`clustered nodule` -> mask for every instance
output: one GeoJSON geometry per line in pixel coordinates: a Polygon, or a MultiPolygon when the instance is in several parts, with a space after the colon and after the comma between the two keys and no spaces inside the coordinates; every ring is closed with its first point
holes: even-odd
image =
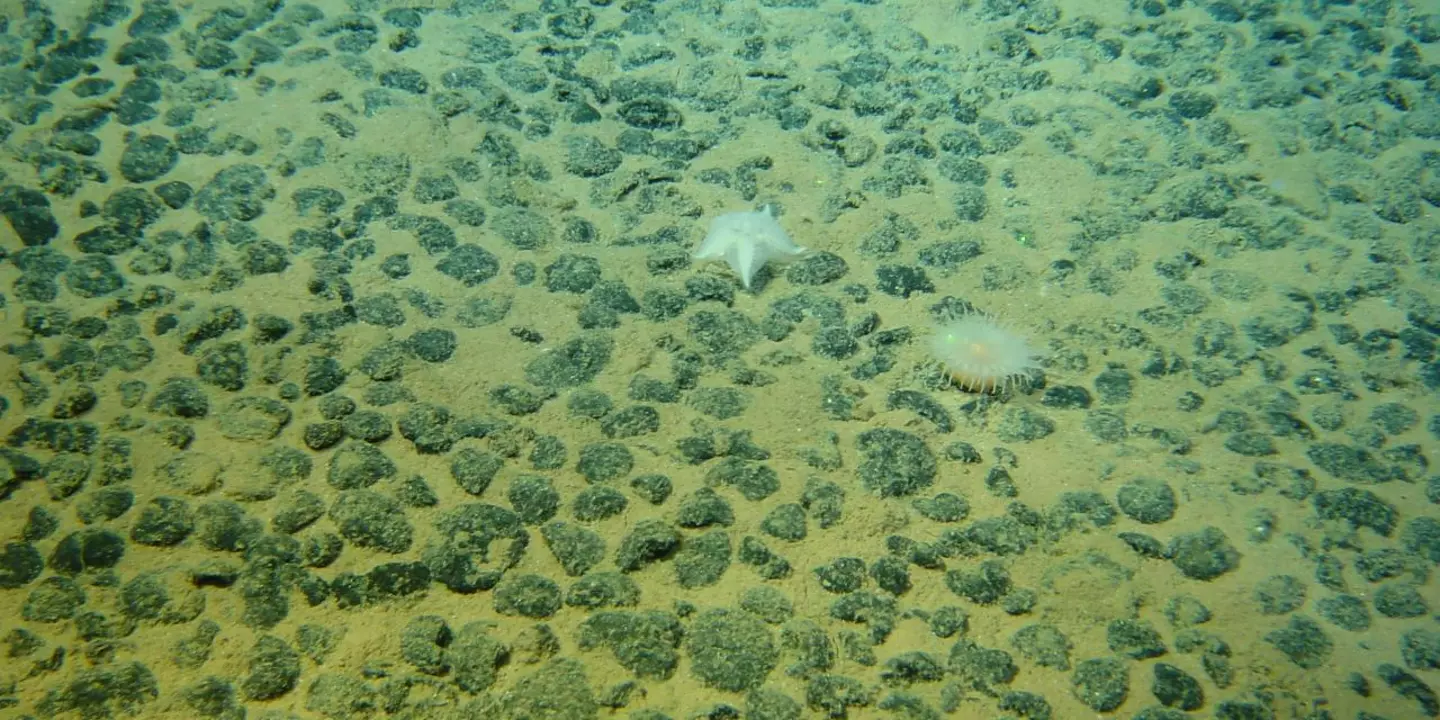
{"type": "Polygon", "coordinates": [[[975,2],[953,12],[983,43],[959,49],[940,28],[898,27],[878,1],[790,0],[715,4],[546,0],[533,10],[462,1],[434,11],[364,2],[203,5],[97,0],[84,8],[27,0],[0,22],[0,215],[4,215],[0,491],[2,709],[19,717],[99,719],[169,713],[211,718],[370,717],[627,718],[1006,717],[1044,720],[1107,712],[1141,720],[1438,716],[1434,565],[1440,561],[1440,481],[1429,467],[1440,432],[1436,244],[1439,15],[1413,4],[1315,3],[1293,18],[1263,3],[1139,3],[1118,29],[1049,3],[975,2]],[[922,329],[973,306],[957,286],[995,305],[1032,296],[1051,322],[1043,382],[1011,396],[960,398],[917,370],[922,329]],[[803,207],[813,250],[769,273],[764,295],[743,293],[764,263],[738,263],[741,278],[697,270],[691,251],[713,207],[803,207]],[[745,424],[783,405],[815,432],[794,448],[745,424]],[[1046,198],[1034,157],[1085,183],[1086,199],[1046,198]],[[1295,193],[1256,164],[1277,147],[1308,184],[1295,193]],[[1055,93],[1057,66],[1095,66],[1055,93]]]}

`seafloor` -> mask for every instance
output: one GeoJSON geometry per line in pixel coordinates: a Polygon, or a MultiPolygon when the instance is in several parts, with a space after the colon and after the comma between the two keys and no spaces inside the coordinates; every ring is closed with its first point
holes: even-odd
{"type": "Polygon", "coordinates": [[[747,718],[1389,720],[1440,716],[1439,478],[1428,464],[1440,441],[1440,10],[1432,0],[913,0],[175,1],[8,1],[0,5],[0,333],[0,716],[7,718],[747,718]],[[1044,352],[1043,372],[995,397],[950,388],[924,340],[935,323],[975,309],[999,318],[1044,352]],[[724,264],[690,259],[711,217],[770,205],[806,256],[770,268],[749,292],[724,264]]]}

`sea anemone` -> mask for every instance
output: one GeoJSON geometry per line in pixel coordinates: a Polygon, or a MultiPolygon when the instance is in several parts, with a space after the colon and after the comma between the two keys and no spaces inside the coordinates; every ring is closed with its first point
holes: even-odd
{"type": "Polygon", "coordinates": [[[1038,369],[1039,354],[1030,346],[1025,338],[983,313],[971,312],[937,328],[930,341],[932,356],[942,364],[954,384],[970,392],[989,393],[998,392],[1013,385],[1022,385],[1028,381],[1032,372],[1038,369]]]}

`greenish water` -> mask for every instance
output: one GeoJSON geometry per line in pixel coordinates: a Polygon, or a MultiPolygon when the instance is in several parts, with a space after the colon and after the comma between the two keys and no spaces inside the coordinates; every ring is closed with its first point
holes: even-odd
{"type": "MultiPolygon", "coordinates": [[[[1440,201],[1440,15],[1425,3],[677,1],[129,3],[0,4],[0,244],[0,433],[0,716],[23,718],[1090,718],[1411,718],[1440,716],[1435,566],[1440,560],[1440,478],[1428,466],[1438,438],[1440,201]],[[978,311],[1035,353],[993,393],[965,392],[953,358],[932,357],[932,329],[978,311]],[[693,257],[714,217],[766,208],[804,254],[778,253],[748,286],[727,262],[693,257]]],[[[988,355],[989,346],[955,337],[943,346],[988,355]]]]}

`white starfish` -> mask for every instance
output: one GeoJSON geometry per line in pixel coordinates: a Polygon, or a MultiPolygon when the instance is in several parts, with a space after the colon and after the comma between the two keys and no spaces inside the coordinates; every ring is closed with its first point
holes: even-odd
{"type": "Polygon", "coordinates": [[[770,206],[766,205],[759,211],[734,212],[721,215],[712,220],[706,236],[694,254],[695,259],[723,259],[740,277],[744,288],[749,289],[755,276],[766,263],[773,259],[783,260],[795,257],[805,252],[806,248],[796,245],[777,221],[770,206]]]}

